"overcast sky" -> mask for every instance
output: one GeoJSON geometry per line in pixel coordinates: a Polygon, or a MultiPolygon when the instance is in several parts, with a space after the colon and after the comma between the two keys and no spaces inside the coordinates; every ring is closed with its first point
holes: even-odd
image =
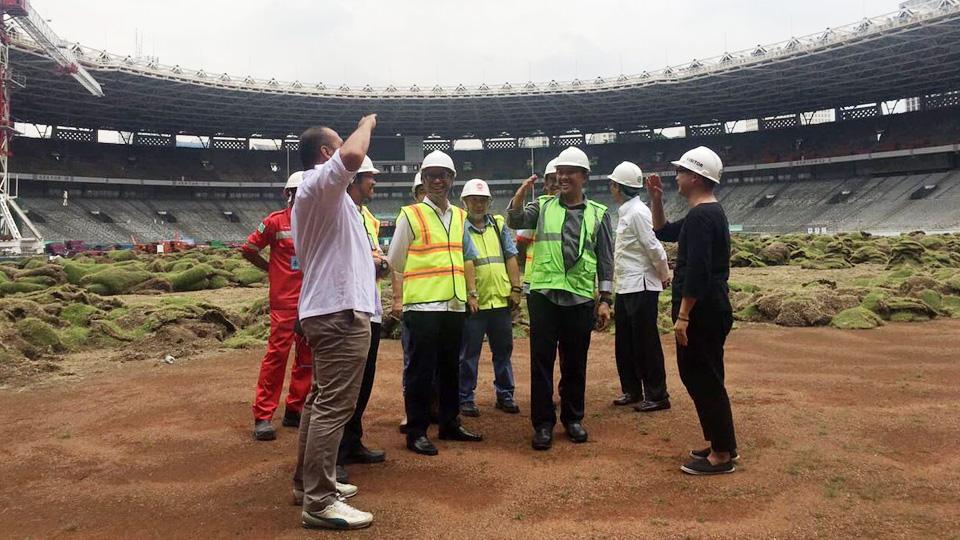
{"type": "Polygon", "coordinates": [[[64,39],[120,54],[135,54],[138,31],[144,55],[157,56],[160,62],[218,73],[312,83],[362,85],[467,84],[584,79],[657,70],[670,65],[808,34],[897,10],[899,2],[886,0],[579,0],[409,0],[241,0],[31,0],[34,7],[64,39]]]}

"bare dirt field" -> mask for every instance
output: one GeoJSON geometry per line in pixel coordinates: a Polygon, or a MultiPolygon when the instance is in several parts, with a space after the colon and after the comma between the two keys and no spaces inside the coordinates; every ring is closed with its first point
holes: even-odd
{"type": "MultiPolygon", "coordinates": [[[[869,331],[745,325],[731,334],[727,350],[727,371],[742,458],[737,474],[711,478],[690,477],[678,472],[688,450],[703,445],[692,405],[677,377],[672,343],[664,338],[673,410],[644,415],[610,405],[619,393],[611,335],[595,336],[588,375],[587,444],[573,445],[558,432],[553,451],[536,453],[529,446],[527,341],[518,339],[515,359],[521,415],[509,416],[494,410],[489,355],[482,360],[479,400],[483,416],[465,421],[487,437],[483,444],[437,442],[441,455],[430,459],[407,452],[396,426],[401,414],[399,341],[384,341],[379,361],[377,383],[366,418],[366,443],[388,451],[386,464],[349,467],[351,480],[362,489],[352,503],[375,514],[373,528],[350,534],[359,537],[424,538],[736,538],[960,538],[960,319],[892,325],[869,331]]],[[[98,368],[28,386],[0,390],[4,442],[0,449],[0,536],[14,538],[313,538],[324,534],[299,528],[299,509],[290,503],[290,480],[295,456],[296,432],[281,427],[277,442],[252,441],[250,404],[261,352],[218,350],[173,363],[94,363],[98,368]]]]}

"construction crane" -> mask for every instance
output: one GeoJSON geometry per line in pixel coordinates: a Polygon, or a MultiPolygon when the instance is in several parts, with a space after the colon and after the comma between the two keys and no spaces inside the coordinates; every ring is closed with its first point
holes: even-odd
{"type": "Polygon", "coordinates": [[[0,89],[0,254],[18,255],[43,253],[44,243],[42,236],[26,214],[15,201],[16,195],[11,195],[8,170],[9,146],[15,131],[10,108],[10,85],[17,84],[13,79],[9,63],[10,30],[14,24],[34,41],[41,51],[54,61],[62,73],[70,75],[85,89],[95,96],[100,97],[104,95],[99,83],[84,69],[70,49],[68,44],[53,31],[27,0],[0,0],[0,89]],[[21,226],[29,231],[32,236],[24,237],[21,226]],[[14,216],[21,222],[19,226],[14,216]]]}

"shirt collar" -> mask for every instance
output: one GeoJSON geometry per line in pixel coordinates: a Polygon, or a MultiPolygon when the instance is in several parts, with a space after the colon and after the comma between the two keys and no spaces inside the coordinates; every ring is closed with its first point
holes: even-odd
{"type": "MultiPolygon", "coordinates": [[[[493,219],[491,214],[485,214],[484,231],[487,226],[493,224],[493,219]]],[[[476,227],[472,223],[468,218],[466,221],[467,225],[473,230],[479,233],[483,232],[476,227]]]]}
{"type": "MultiPolygon", "coordinates": [[[[425,203],[439,213],[440,211],[439,207],[428,197],[424,197],[423,203],[425,203]]],[[[452,211],[452,205],[448,200],[447,211],[448,212],[452,211]]]]}
{"type": "Polygon", "coordinates": [[[639,204],[643,204],[643,203],[638,194],[632,198],[621,205],[624,210],[629,210],[635,207],[639,204]]]}
{"type": "Polygon", "coordinates": [[[567,205],[559,195],[556,195],[557,199],[561,206],[565,208],[572,209],[582,209],[586,207],[588,200],[585,195],[582,202],[578,204],[572,205],[567,205]]]}

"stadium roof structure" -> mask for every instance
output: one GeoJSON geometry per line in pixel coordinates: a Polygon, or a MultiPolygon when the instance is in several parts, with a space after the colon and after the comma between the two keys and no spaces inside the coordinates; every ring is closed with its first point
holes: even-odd
{"type": "Polygon", "coordinates": [[[256,79],[163,65],[153,60],[119,56],[73,44],[73,52],[102,85],[106,97],[92,98],[55,70],[24,35],[14,34],[9,61],[27,84],[13,96],[13,116],[19,122],[149,133],[282,138],[318,122],[349,132],[364,113],[378,112],[380,133],[439,137],[449,139],[471,137],[486,138],[624,131],[680,125],[700,125],[751,118],[764,118],[960,90],[960,0],[935,0],[812,35],[636,75],[560,82],[467,86],[353,87],[256,79]]]}

